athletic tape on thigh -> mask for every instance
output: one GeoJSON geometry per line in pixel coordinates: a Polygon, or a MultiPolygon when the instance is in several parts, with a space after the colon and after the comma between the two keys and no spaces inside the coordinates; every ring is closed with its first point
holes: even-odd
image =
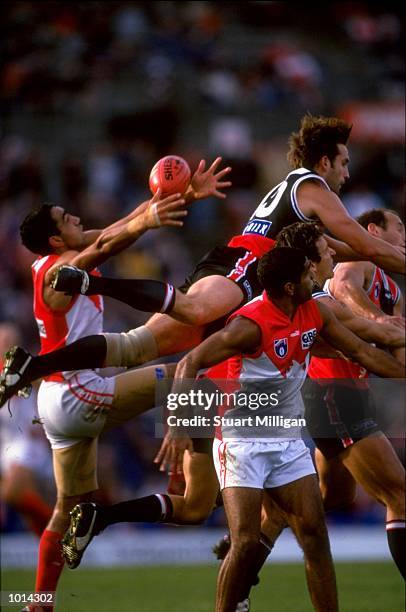
{"type": "Polygon", "coordinates": [[[158,351],[155,339],[151,331],[144,325],[124,333],[104,333],[107,344],[107,350],[105,366],[126,367],[132,367],[158,358],[158,351]]]}

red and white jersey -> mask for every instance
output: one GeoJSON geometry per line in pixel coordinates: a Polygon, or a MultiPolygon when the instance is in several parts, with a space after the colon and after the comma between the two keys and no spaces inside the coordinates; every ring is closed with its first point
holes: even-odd
{"type": "MultiPolygon", "coordinates": [[[[368,377],[368,371],[362,366],[357,363],[342,359],[324,359],[313,356],[309,370],[309,376],[314,379],[356,379],[361,380],[368,377]]],[[[383,270],[375,266],[374,271],[370,285],[366,292],[370,300],[379,308],[388,314],[393,314],[393,307],[399,301],[401,294],[399,287],[391,278],[387,276],[383,270]]],[[[331,293],[329,287],[330,282],[327,280],[324,287],[325,291],[313,296],[316,298],[326,296],[335,299],[331,293]]],[[[368,386],[365,380],[364,386],[368,386]]]]}
{"type": "MultiPolygon", "coordinates": [[[[272,409],[284,417],[303,417],[303,404],[299,392],[306,377],[311,348],[323,324],[317,305],[314,300],[310,300],[298,307],[292,320],[276,306],[264,293],[230,315],[229,321],[240,315],[251,320],[259,326],[262,333],[261,343],[255,354],[242,354],[228,359],[228,378],[237,381],[241,390],[248,394],[255,392],[278,395],[278,405],[272,409]]],[[[249,411],[246,407],[237,406],[226,410],[228,416],[246,416],[249,411]]],[[[265,406],[261,414],[269,412],[271,406],[265,406]]],[[[228,433],[223,426],[222,436],[228,437],[228,433]]],[[[217,430],[217,438],[222,434],[217,430]]]]}
{"type": "MultiPolygon", "coordinates": [[[[46,304],[43,298],[44,277],[46,273],[58,260],[59,255],[50,255],[36,259],[32,266],[32,270],[34,293],[34,315],[38,326],[41,345],[40,354],[44,354],[63,347],[85,336],[103,333],[103,301],[101,296],[89,296],[79,295],[74,297],[66,308],[55,310],[46,304]]],[[[72,376],[74,372],[65,373],[59,372],[49,376],[45,380],[62,381],[72,376]]],[[[92,274],[100,274],[97,270],[92,274]]]]}

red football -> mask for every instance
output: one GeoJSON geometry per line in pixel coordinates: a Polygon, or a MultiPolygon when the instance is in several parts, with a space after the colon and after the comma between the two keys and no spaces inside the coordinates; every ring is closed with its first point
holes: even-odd
{"type": "Polygon", "coordinates": [[[158,188],[161,188],[163,196],[167,196],[178,192],[183,194],[189,185],[191,177],[191,170],[186,160],[181,157],[173,155],[169,155],[162,158],[156,162],[151,171],[149,179],[149,186],[152,193],[155,194],[158,188]]]}

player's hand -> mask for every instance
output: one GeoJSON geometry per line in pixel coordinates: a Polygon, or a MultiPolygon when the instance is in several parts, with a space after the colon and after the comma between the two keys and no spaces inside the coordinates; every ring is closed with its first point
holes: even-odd
{"type": "Polygon", "coordinates": [[[186,203],[185,199],[181,197],[180,193],[170,195],[163,198],[161,194],[161,189],[158,189],[154,196],[151,199],[144,213],[145,217],[145,221],[147,228],[152,229],[164,226],[172,226],[179,227],[183,226],[183,219],[188,213],[185,209],[186,203]]]}
{"type": "Polygon", "coordinates": [[[170,475],[183,473],[183,457],[185,450],[186,450],[193,454],[193,443],[190,437],[186,435],[181,436],[175,435],[171,428],[167,433],[163,441],[160,449],[154,460],[154,463],[159,464],[160,471],[167,471],[170,475]]]}
{"type": "Polygon", "coordinates": [[[225,199],[226,195],[221,190],[229,187],[232,185],[231,181],[224,181],[223,178],[231,171],[231,167],[227,167],[216,172],[223,158],[217,157],[206,171],[206,161],[202,158],[195,173],[193,174],[190,185],[185,194],[186,197],[194,200],[203,199],[209,197],[216,197],[220,199],[225,199]]]}

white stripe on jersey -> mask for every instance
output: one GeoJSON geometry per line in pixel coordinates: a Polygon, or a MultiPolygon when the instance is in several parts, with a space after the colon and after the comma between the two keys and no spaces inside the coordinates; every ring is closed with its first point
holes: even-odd
{"type": "MultiPolygon", "coordinates": [[[[295,182],[291,190],[291,198],[292,206],[297,216],[305,222],[310,222],[314,220],[314,219],[307,217],[300,209],[298,204],[296,195],[299,185],[304,181],[310,178],[313,178],[322,182],[326,186],[329,191],[331,189],[323,178],[316,174],[308,174],[300,178],[295,182]]],[[[305,169],[302,169],[306,172],[309,172],[305,169]]]]}

